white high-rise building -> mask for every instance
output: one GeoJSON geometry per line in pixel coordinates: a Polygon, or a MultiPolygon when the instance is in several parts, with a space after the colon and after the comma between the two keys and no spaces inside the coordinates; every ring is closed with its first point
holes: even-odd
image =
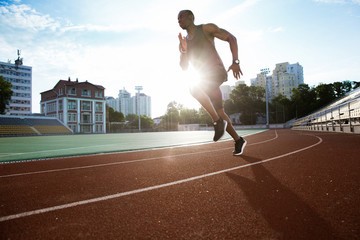
{"type": "Polygon", "coordinates": [[[226,101],[226,100],[230,99],[230,94],[233,89],[231,86],[227,85],[221,85],[220,88],[222,95],[222,100],[226,101]]]}
{"type": "Polygon", "coordinates": [[[106,97],[106,104],[110,107],[114,109],[115,111],[119,111],[119,100],[114,98],[110,96],[111,97],[106,97]]]}
{"type": "Polygon", "coordinates": [[[139,114],[138,107],[140,110],[140,115],[145,115],[149,117],[151,117],[151,97],[143,93],[136,93],[135,96],[131,96],[131,95],[125,88],[121,90],[119,90],[118,98],[114,99],[110,97],[108,97],[107,104],[115,110],[123,113],[125,117],[130,114],[134,114],[138,115],[139,114]],[[114,106],[115,102],[116,100],[116,106],[114,106]]]}
{"type": "Polygon", "coordinates": [[[131,113],[139,115],[139,112],[138,107],[140,110],[140,115],[145,115],[151,118],[151,97],[143,93],[136,93],[136,95],[131,98],[131,103],[130,103],[132,111],[131,113]]]}
{"type": "Polygon", "coordinates": [[[304,83],[303,68],[299,63],[294,63],[296,64],[288,64],[287,67],[287,73],[296,75],[295,76],[295,80],[297,85],[302,84],[304,83]]]}
{"type": "Polygon", "coordinates": [[[118,102],[119,107],[117,111],[122,112],[126,117],[129,114],[134,113],[131,110],[130,106],[131,100],[131,94],[125,90],[125,88],[119,91],[118,100],[119,104],[118,102]]]}
{"type": "MultiPolygon", "coordinates": [[[[4,80],[12,83],[12,88],[13,94],[10,101],[9,105],[6,111],[13,115],[26,115],[32,113],[32,67],[28,66],[24,66],[23,63],[22,58],[19,56],[17,60],[15,60],[15,64],[8,62],[0,62],[0,76],[4,76],[4,80]]],[[[19,51],[17,55],[20,55],[19,51]]]]}

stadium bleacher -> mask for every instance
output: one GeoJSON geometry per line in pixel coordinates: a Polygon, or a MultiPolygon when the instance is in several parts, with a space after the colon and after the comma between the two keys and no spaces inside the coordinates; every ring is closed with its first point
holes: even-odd
{"type": "Polygon", "coordinates": [[[306,116],[296,120],[294,124],[292,125],[292,129],[299,130],[322,131],[344,132],[351,133],[360,133],[360,88],[357,88],[347,93],[344,97],[343,97],[320,109],[306,116]]]}
{"type": "Polygon", "coordinates": [[[42,117],[22,116],[12,116],[2,115],[0,118],[0,136],[22,136],[39,135],[62,134],[72,134],[72,131],[59,121],[55,118],[42,117]]]}

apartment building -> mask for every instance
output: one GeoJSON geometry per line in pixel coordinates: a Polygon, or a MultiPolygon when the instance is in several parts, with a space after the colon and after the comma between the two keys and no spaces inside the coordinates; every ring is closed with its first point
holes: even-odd
{"type": "Polygon", "coordinates": [[[131,100],[131,95],[125,88],[121,90],[120,90],[118,95],[118,99],[119,111],[121,112],[126,116],[131,113],[133,113],[131,109],[131,104],[130,106],[131,100]]]}
{"type": "Polygon", "coordinates": [[[41,93],[41,113],[47,116],[56,117],[76,133],[106,133],[106,101],[104,95],[104,87],[99,85],[95,85],[87,81],[83,82],[73,81],[69,78],[68,80],[60,80],[54,87],[54,88],[41,93]]]}
{"type": "Polygon", "coordinates": [[[265,75],[261,73],[257,74],[257,78],[251,79],[251,85],[258,86],[265,88],[265,82],[268,87],[269,101],[280,94],[285,96],[290,99],[293,95],[292,90],[300,85],[304,83],[303,71],[303,67],[299,63],[291,64],[285,62],[276,64],[275,68],[272,73],[272,75],[266,76],[266,82],[265,79],[265,75]]]}
{"type": "Polygon", "coordinates": [[[27,115],[32,113],[32,67],[23,65],[23,60],[19,57],[13,65],[11,62],[0,62],[0,76],[4,76],[4,80],[12,83],[12,88],[13,94],[9,103],[9,105],[6,111],[8,114],[15,115],[27,115]]]}
{"type": "Polygon", "coordinates": [[[107,97],[107,104],[115,110],[123,113],[125,117],[130,114],[134,114],[138,115],[140,110],[140,115],[144,115],[150,117],[151,117],[151,97],[147,95],[144,93],[136,93],[135,96],[131,96],[131,92],[130,94],[125,88],[121,90],[119,90],[118,98],[114,99],[113,97],[107,97]]]}
{"type": "Polygon", "coordinates": [[[274,96],[281,94],[285,96],[290,99],[293,95],[292,91],[293,89],[298,87],[299,85],[304,83],[303,72],[303,67],[298,63],[294,64],[290,64],[287,62],[283,62],[285,63],[278,63],[273,71],[272,79],[273,79],[272,87],[274,96]]]}
{"type": "Polygon", "coordinates": [[[111,97],[112,96],[108,97],[104,97],[106,98],[106,104],[110,107],[114,109],[115,111],[119,111],[119,100],[114,98],[115,97],[111,97]]]}
{"type": "Polygon", "coordinates": [[[145,93],[136,93],[136,95],[131,98],[130,105],[131,109],[131,113],[139,115],[144,115],[151,118],[151,97],[146,95],[145,93]]]}

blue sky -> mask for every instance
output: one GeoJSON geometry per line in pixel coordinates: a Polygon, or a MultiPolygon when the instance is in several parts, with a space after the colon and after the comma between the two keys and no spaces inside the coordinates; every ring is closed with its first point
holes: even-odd
{"type": "MultiPolygon", "coordinates": [[[[191,81],[188,74],[181,71],[178,64],[179,58],[177,34],[182,31],[177,24],[177,15],[180,9],[190,9],[195,13],[195,24],[214,23],[232,33],[237,37],[242,70],[245,75],[241,78],[249,85],[251,78],[255,78],[260,68],[269,67],[272,71],[276,63],[285,62],[294,63],[298,62],[304,67],[304,81],[311,86],[345,80],[360,81],[360,0],[221,0],[185,0],[181,1],[151,0],[116,1],[108,0],[30,0],[0,1],[0,61],[14,60],[17,56],[15,51],[20,48],[25,65],[33,67],[33,112],[39,112],[40,93],[51,88],[61,79],[66,79],[70,76],[72,80],[87,81],[104,86],[106,95],[117,97],[119,90],[125,88],[134,95],[134,86],[140,85],[144,86],[143,92],[152,97],[152,118],[165,114],[167,104],[174,100],[192,109],[200,107],[189,94],[188,87],[191,81]]],[[[227,69],[232,60],[228,44],[217,40],[216,45],[227,69]]],[[[229,74],[229,85],[235,85],[235,79],[229,74]]]]}

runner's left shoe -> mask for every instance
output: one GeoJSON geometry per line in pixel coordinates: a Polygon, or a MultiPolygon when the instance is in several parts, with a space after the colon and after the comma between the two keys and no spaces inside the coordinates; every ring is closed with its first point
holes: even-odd
{"type": "Polygon", "coordinates": [[[219,140],[224,134],[226,130],[227,125],[227,121],[225,121],[221,118],[218,118],[220,119],[215,122],[214,121],[214,126],[215,134],[213,138],[213,142],[214,140],[215,142],[219,140]]]}

